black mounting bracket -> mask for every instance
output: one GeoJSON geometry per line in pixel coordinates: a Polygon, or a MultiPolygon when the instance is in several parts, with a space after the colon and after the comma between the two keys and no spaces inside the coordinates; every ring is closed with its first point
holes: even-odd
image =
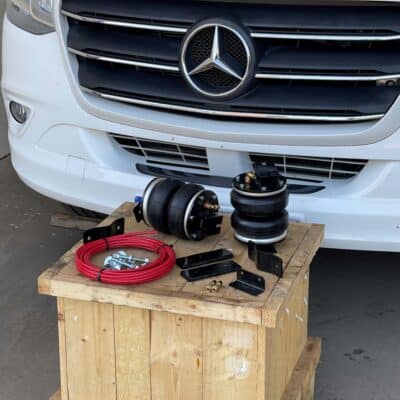
{"type": "Polygon", "coordinates": [[[221,215],[212,215],[204,218],[202,218],[202,225],[203,225],[206,236],[219,234],[221,231],[221,225],[223,221],[223,216],[221,215]]]}
{"type": "Polygon", "coordinates": [[[233,259],[233,254],[230,250],[224,249],[219,249],[211,251],[195,254],[189,256],[178,258],[175,263],[182,269],[186,269],[198,267],[216,263],[228,260],[233,259]]]}
{"type": "Polygon", "coordinates": [[[241,266],[233,261],[224,262],[201,267],[188,269],[181,272],[181,276],[188,281],[191,282],[202,280],[231,273],[236,272],[241,270],[241,266]]]}
{"type": "Polygon", "coordinates": [[[137,222],[139,223],[143,221],[143,203],[141,198],[137,197],[135,200],[135,204],[136,203],[134,207],[133,212],[137,222]]]}
{"type": "Polygon", "coordinates": [[[236,289],[244,292],[251,295],[256,296],[262,294],[265,290],[265,280],[262,276],[243,270],[237,272],[237,280],[229,285],[236,289]]]}
{"type": "Polygon", "coordinates": [[[258,269],[264,272],[267,272],[277,276],[278,278],[282,278],[283,274],[283,262],[281,258],[275,255],[276,249],[271,245],[257,245],[251,241],[248,246],[248,254],[249,258],[255,262],[258,269]]]}
{"type": "Polygon", "coordinates": [[[125,226],[125,218],[121,218],[116,220],[111,224],[107,226],[98,227],[88,230],[83,233],[83,241],[85,244],[93,241],[110,237],[118,235],[124,234],[125,226]]]}

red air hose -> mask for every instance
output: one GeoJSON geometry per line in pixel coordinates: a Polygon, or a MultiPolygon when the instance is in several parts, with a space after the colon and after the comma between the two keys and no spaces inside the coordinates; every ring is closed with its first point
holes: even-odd
{"type": "Polygon", "coordinates": [[[76,257],[76,264],[77,268],[81,274],[91,279],[110,284],[119,284],[124,285],[139,284],[153,281],[159,279],[170,272],[174,267],[176,260],[176,256],[174,250],[168,245],[154,238],[144,236],[157,233],[152,231],[132,233],[124,235],[120,235],[94,241],[83,245],[77,250],[76,257]],[[112,249],[120,249],[123,248],[133,248],[146,250],[158,254],[158,258],[146,265],[137,269],[131,269],[116,271],[98,267],[91,262],[92,257],[99,253],[112,249]]]}

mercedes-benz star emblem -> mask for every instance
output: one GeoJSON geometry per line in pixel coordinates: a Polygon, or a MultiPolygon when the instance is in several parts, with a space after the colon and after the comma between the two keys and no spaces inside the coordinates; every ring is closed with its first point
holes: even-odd
{"type": "Polygon", "coordinates": [[[194,27],[188,34],[184,41],[181,56],[181,68],[185,78],[191,87],[200,93],[206,96],[223,99],[239,95],[249,80],[253,67],[253,50],[251,44],[239,28],[227,24],[214,22],[205,22],[194,27]]]}

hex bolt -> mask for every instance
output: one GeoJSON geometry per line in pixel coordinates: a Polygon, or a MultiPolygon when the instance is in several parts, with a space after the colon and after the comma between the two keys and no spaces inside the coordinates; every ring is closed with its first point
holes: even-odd
{"type": "Polygon", "coordinates": [[[150,262],[150,259],[148,258],[139,258],[132,256],[128,256],[126,252],[122,251],[118,251],[120,252],[113,254],[114,259],[123,260],[127,262],[136,264],[136,262],[146,264],[150,262]]]}
{"type": "Polygon", "coordinates": [[[106,269],[107,268],[115,270],[121,270],[123,266],[124,267],[131,269],[136,268],[136,264],[135,263],[127,262],[119,258],[114,257],[114,256],[115,255],[107,257],[104,261],[104,265],[106,269]]]}
{"type": "Polygon", "coordinates": [[[127,262],[121,260],[117,260],[118,263],[122,266],[124,266],[128,268],[129,269],[131,269],[136,268],[136,264],[135,263],[127,262]]]}
{"type": "Polygon", "coordinates": [[[150,261],[150,259],[148,258],[142,258],[132,257],[132,260],[136,261],[134,262],[139,262],[145,264],[149,263],[150,261]]]}
{"type": "Polygon", "coordinates": [[[121,264],[111,256],[108,256],[104,261],[104,266],[106,269],[119,270],[121,269],[121,264]]]}

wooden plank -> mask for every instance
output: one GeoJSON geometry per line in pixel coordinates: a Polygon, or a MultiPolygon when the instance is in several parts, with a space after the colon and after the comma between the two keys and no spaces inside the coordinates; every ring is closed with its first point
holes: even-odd
{"type": "MultiPolygon", "coordinates": [[[[51,289],[53,279],[66,267],[74,260],[74,251],[79,247],[76,244],[70,251],[65,254],[51,267],[46,270],[39,276],[38,281],[38,290],[39,294],[53,296],[51,289]]],[[[57,297],[62,297],[61,295],[57,297]]]]}
{"type": "Polygon", "coordinates": [[[97,219],[66,214],[58,213],[51,216],[50,221],[50,225],[52,226],[69,229],[78,229],[84,231],[96,227],[101,221],[97,219]]]}
{"type": "Polygon", "coordinates": [[[61,400],[61,390],[59,390],[51,396],[49,400],[61,400]]]}
{"type": "Polygon", "coordinates": [[[308,279],[309,270],[309,266],[312,260],[319,248],[322,242],[324,233],[324,227],[321,225],[312,225],[312,226],[296,253],[293,257],[285,271],[283,278],[278,281],[270,295],[265,305],[263,312],[263,320],[262,324],[273,329],[275,327],[281,313],[283,313],[285,308],[285,303],[287,300],[287,295],[298,282],[303,279],[308,279]]]}
{"type": "Polygon", "coordinates": [[[203,398],[209,400],[232,400],[253,399],[257,399],[258,359],[258,331],[256,326],[208,319],[203,319],[203,350],[204,356],[203,379],[204,392],[203,398]]]}
{"type": "Polygon", "coordinates": [[[251,307],[242,304],[240,300],[233,301],[229,299],[214,299],[210,298],[204,299],[195,296],[188,292],[176,292],[173,297],[170,291],[165,289],[157,289],[153,288],[149,289],[147,285],[143,285],[135,287],[113,286],[108,285],[100,287],[97,283],[88,280],[82,281],[81,276],[75,280],[71,279],[68,281],[54,279],[51,284],[50,295],[57,296],[85,301],[93,301],[131,307],[143,308],[156,311],[165,311],[178,314],[212,318],[230,321],[235,321],[249,323],[258,325],[262,323],[262,313],[260,308],[251,307]]]}
{"type": "Polygon", "coordinates": [[[177,315],[169,313],[157,312],[152,312],[151,323],[152,328],[151,343],[151,384],[152,400],[187,400],[190,393],[190,400],[203,400],[202,380],[203,376],[202,335],[202,320],[197,317],[177,315]]]}
{"type": "Polygon", "coordinates": [[[262,326],[257,326],[258,338],[258,354],[257,377],[258,375],[257,384],[257,395],[256,400],[267,400],[266,395],[267,391],[266,384],[266,377],[268,373],[266,360],[269,356],[269,352],[275,350],[269,347],[269,343],[267,341],[266,328],[262,326]]]}
{"type": "Polygon", "coordinates": [[[150,311],[147,310],[114,306],[114,313],[115,344],[116,360],[116,368],[117,400],[151,400],[150,367],[150,311]]]}
{"type": "Polygon", "coordinates": [[[67,356],[67,367],[69,400],[97,400],[101,399],[116,400],[116,385],[115,348],[113,306],[109,304],[103,304],[92,302],[87,302],[65,299],[65,325],[67,356]]]}
{"type": "Polygon", "coordinates": [[[314,396],[314,391],[313,387],[316,368],[319,362],[321,354],[321,339],[317,338],[309,338],[306,346],[298,362],[281,400],[313,400],[314,396]]]}
{"type": "Polygon", "coordinates": [[[66,339],[65,322],[65,307],[63,298],[57,298],[58,318],[58,327],[59,349],[59,354],[60,376],[60,381],[61,385],[60,392],[60,397],[63,400],[69,400],[68,391],[67,359],[66,339]]]}
{"type": "Polygon", "coordinates": [[[302,400],[314,400],[315,396],[315,386],[316,372],[314,371],[310,371],[309,374],[311,376],[308,376],[303,386],[302,395],[302,400]]]}
{"type": "Polygon", "coordinates": [[[308,321],[308,307],[304,299],[308,297],[308,280],[303,279],[295,286],[291,290],[287,295],[288,298],[286,304],[285,311],[280,317],[275,328],[269,328],[265,330],[267,347],[268,351],[265,355],[265,369],[266,373],[264,377],[265,381],[267,399],[279,399],[284,391],[307,341],[308,321]]]}

